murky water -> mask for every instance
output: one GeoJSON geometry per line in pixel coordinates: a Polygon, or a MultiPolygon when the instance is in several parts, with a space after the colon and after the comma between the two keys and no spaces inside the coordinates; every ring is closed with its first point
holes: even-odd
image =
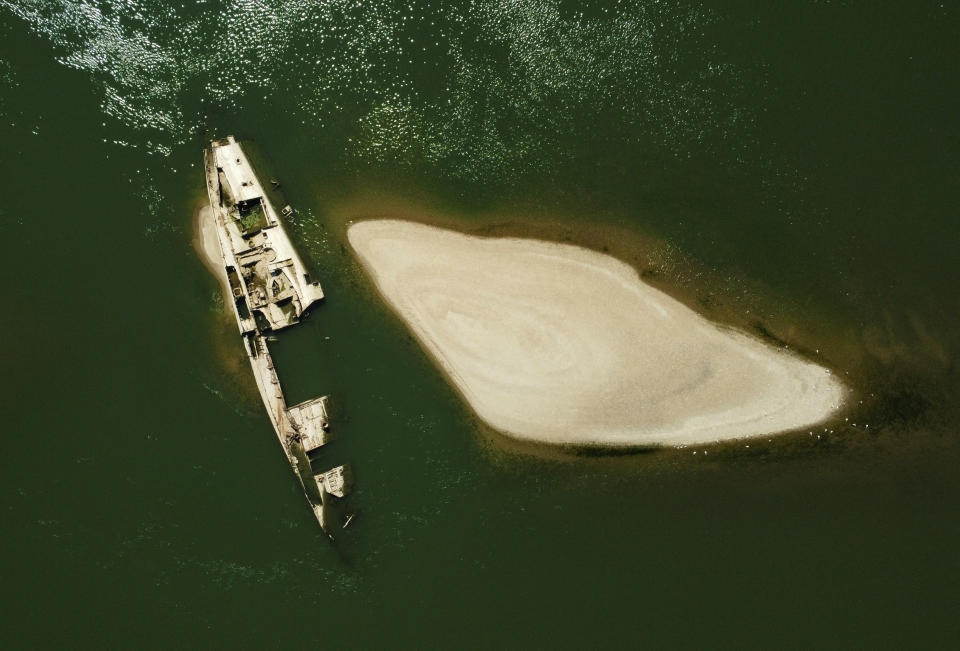
{"type": "Polygon", "coordinates": [[[960,579],[957,460],[957,190],[958,160],[957,9],[948,3],[698,2],[208,2],[0,0],[0,211],[8,276],[3,324],[2,562],[7,647],[356,646],[624,646],[641,642],[675,646],[943,646],[959,633],[953,612],[960,579]],[[804,351],[849,378],[857,401],[837,423],[777,440],[613,458],[574,458],[519,449],[479,424],[372,290],[345,246],[344,227],[351,218],[405,216],[483,233],[523,234],[581,243],[629,260],[649,279],[707,315],[804,351]],[[203,196],[200,151],[209,137],[228,133],[256,143],[259,164],[281,179],[286,197],[298,210],[292,229],[322,281],[329,301],[275,347],[291,400],[329,392],[340,411],[329,462],[354,462],[358,519],[340,546],[329,546],[315,525],[265,418],[216,285],[191,248],[191,214],[203,196]]]}

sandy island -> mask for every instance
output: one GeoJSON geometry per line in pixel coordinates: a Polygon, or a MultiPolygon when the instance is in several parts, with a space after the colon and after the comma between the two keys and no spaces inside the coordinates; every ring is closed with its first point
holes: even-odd
{"type": "Polygon", "coordinates": [[[372,220],[351,225],[347,237],[382,294],[449,376],[477,414],[493,427],[519,439],[560,445],[634,447],[709,443],[796,430],[830,418],[843,402],[846,389],[828,370],[740,332],[714,324],[662,292],[643,283],[633,268],[611,256],[574,246],[527,239],[477,237],[406,221],[372,220]]]}

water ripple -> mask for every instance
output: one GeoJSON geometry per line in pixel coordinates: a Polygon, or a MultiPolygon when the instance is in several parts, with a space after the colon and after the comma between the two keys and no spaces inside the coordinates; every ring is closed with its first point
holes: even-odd
{"type": "Polygon", "coordinates": [[[86,72],[99,88],[103,113],[133,132],[138,146],[164,155],[203,131],[210,110],[242,110],[246,103],[282,98],[307,133],[319,133],[346,117],[355,129],[344,142],[346,160],[430,165],[443,175],[474,180],[501,179],[543,170],[576,154],[573,143],[598,131],[678,151],[737,120],[739,112],[711,91],[716,80],[736,77],[737,71],[706,54],[698,41],[714,19],[708,11],[673,0],[649,4],[636,1],[588,2],[571,11],[555,0],[483,0],[454,4],[443,0],[373,3],[350,0],[197,0],[174,6],[153,0],[0,0],[2,6],[52,43],[62,64],[86,72]]]}

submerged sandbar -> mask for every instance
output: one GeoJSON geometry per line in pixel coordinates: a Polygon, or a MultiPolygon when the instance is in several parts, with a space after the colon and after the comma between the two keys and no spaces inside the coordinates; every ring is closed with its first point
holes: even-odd
{"type": "Polygon", "coordinates": [[[651,446],[707,443],[797,430],[829,418],[841,405],[846,389],[827,369],[740,332],[714,324],[666,294],[644,283],[632,267],[610,256],[576,246],[519,238],[483,238],[416,223],[396,220],[368,220],[350,226],[348,240],[385,299],[445,371],[477,414],[494,428],[526,441],[579,446],[651,446]]]}

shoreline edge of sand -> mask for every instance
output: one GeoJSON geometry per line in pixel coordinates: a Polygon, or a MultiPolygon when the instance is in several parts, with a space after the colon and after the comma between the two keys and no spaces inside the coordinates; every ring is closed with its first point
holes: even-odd
{"type": "Polygon", "coordinates": [[[349,243],[384,300],[403,321],[481,419],[495,429],[522,441],[559,445],[619,448],[713,443],[796,431],[830,419],[841,408],[848,390],[829,370],[742,332],[713,323],[667,295],[643,282],[634,268],[611,256],[572,245],[518,238],[484,238],[408,221],[381,219],[356,222],[347,229],[349,243]]]}

